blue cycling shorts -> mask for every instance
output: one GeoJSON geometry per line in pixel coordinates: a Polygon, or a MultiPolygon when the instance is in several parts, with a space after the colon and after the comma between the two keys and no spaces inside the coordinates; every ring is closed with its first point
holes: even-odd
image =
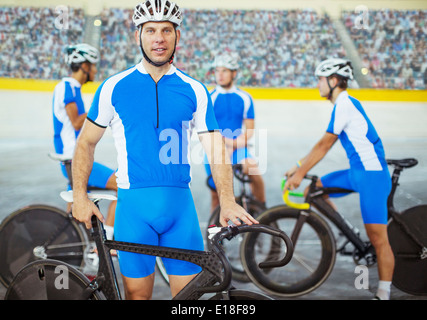
{"type": "MultiPolygon", "coordinates": [[[[250,153],[246,147],[242,148],[241,148],[234,150],[234,151],[230,158],[231,158],[231,163],[234,164],[232,165],[241,163],[244,160],[248,158],[253,158],[253,157],[250,153]]],[[[206,172],[208,176],[211,176],[211,170],[210,165],[208,162],[207,156],[205,154],[204,163],[206,172]]],[[[210,177],[208,181],[209,186],[214,189],[216,190],[214,182],[212,177],[210,177]]]]}
{"type": "MultiPolygon", "coordinates": [[[[321,181],[324,187],[334,187],[348,189],[355,191],[359,193],[361,213],[365,224],[387,224],[388,216],[387,200],[391,189],[391,179],[387,166],[381,171],[369,171],[353,169],[344,170],[333,172],[321,177],[321,181]]],[[[343,196],[347,194],[332,194],[331,197],[343,196]]]]}
{"type": "MultiPolygon", "coordinates": [[[[88,186],[99,188],[105,188],[109,179],[113,175],[115,171],[112,169],[106,166],[96,162],[95,163],[94,161],[93,166],[88,182],[88,186]]],[[[65,165],[61,163],[61,169],[64,176],[64,177],[68,179],[67,171],[66,170],[65,165]]],[[[72,187],[68,186],[68,190],[72,189],[70,188],[72,187]]]]}
{"type": "MultiPolygon", "coordinates": [[[[115,240],[136,243],[201,251],[204,250],[203,238],[191,192],[189,188],[171,187],[149,187],[133,189],[119,189],[115,218],[114,233],[115,240]]],[[[121,274],[130,278],[139,278],[148,276],[155,271],[155,256],[119,251],[118,254],[121,274]]],[[[169,275],[192,275],[201,272],[201,267],[192,263],[174,259],[162,258],[166,270],[169,275]]]]}

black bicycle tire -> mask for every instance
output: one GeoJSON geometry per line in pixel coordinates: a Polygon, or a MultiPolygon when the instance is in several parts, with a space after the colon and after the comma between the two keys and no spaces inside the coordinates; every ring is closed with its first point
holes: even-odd
{"type": "MultiPolygon", "coordinates": [[[[312,274],[306,278],[302,279],[295,283],[289,284],[285,282],[281,284],[274,281],[269,277],[269,273],[259,268],[255,259],[255,246],[256,240],[259,234],[255,233],[247,233],[241,246],[241,252],[242,262],[247,273],[252,282],[261,289],[270,294],[284,298],[300,296],[308,293],[314,290],[324,283],[331,273],[335,264],[336,254],[336,247],[335,238],[332,231],[327,222],[314,212],[310,211],[304,211],[308,214],[306,222],[316,234],[321,244],[321,255],[318,266],[312,274]]],[[[301,210],[290,208],[284,205],[280,205],[266,210],[258,219],[261,224],[280,226],[277,222],[281,219],[296,219],[301,210]]],[[[298,254],[299,243],[297,240],[294,249],[294,255],[291,261],[295,261],[298,254]]],[[[289,264],[282,268],[289,268],[289,264]]],[[[286,279],[280,279],[280,281],[286,281],[286,279]]]]}
{"type": "MultiPolygon", "coordinates": [[[[37,246],[42,245],[51,236],[54,231],[50,232],[45,231],[48,228],[58,228],[58,222],[60,222],[68,220],[70,223],[66,230],[54,243],[56,244],[88,242],[87,234],[76,222],[72,220],[66,212],[53,206],[36,204],[24,207],[12,213],[1,222],[0,229],[0,261],[0,281],[6,288],[21,268],[27,264],[38,259],[33,253],[33,249],[37,246]]],[[[77,251],[82,253],[81,257],[75,256],[66,261],[79,267],[83,266],[84,262],[83,254],[85,249],[82,247],[77,251]]]]}
{"type": "MultiPolygon", "coordinates": [[[[395,265],[393,277],[393,285],[402,291],[414,295],[427,295],[427,258],[421,260],[420,256],[421,248],[412,241],[409,236],[392,217],[388,225],[388,229],[389,241],[395,257],[395,265]]],[[[408,229],[413,233],[422,244],[427,248],[427,205],[420,205],[406,210],[399,216],[408,229]]]]}
{"type": "MultiPolygon", "coordinates": [[[[232,275],[233,279],[240,282],[250,282],[250,280],[241,264],[231,263],[232,275]]],[[[255,200],[256,199],[251,199],[248,205],[249,209],[249,213],[256,219],[262,212],[266,210],[265,206],[261,203],[255,200]]],[[[212,213],[210,217],[208,222],[208,226],[213,225],[220,226],[219,218],[220,216],[220,207],[218,206],[212,213]]],[[[239,241],[237,239],[233,239],[233,245],[238,245],[239,241]]],[[[233,261],[241,260],[235,257],[234,256],[233,261]]],[[[237,199],[237,203],[241,204],[241,200],[237,199]]],[[[240,249],[235,251],[240,255],[240,249]]],[[[208,232],[206,229],[206,237],[208,236],[208,232]]],[[[229,254],[226,256],[230,257],[229,254]]],[[[226,251],[225,247],[223,247],[226,251]]]]}
{"type": "MultiPolygon", "coordinates": [[[[274,300],[273,298],[266,295],[262,293],[251,291],[239,289],[230,289],[229,291],[225,293],[226,294],[226,298],[230,300],[274,300]]],[[[208,300],[225,300],[224,298],[224,293],[217,293],[208,300]]]]}
{"type": "Polygon", "coordinates": [[[33,261],[20,270],[11,283],[5,295],[5,300],[100,300],[106,299],[102,291],[90,287],[91,281],[82,273],[70,265],[58,260],[45,259],[45,260],[33,261]],[[58,278],[65,272],[62,278],[58,278]],[[61,269],[56,269],[61,266],[61,269]]]}

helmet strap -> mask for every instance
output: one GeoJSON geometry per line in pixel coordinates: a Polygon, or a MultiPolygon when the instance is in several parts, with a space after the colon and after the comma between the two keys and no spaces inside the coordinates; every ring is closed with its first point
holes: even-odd
{"type": "Polygon", "coordinates": [[[82,67],[82,65],[80,65],[80,70],[86,75],[86,79],[85,83],[92,81],[90,79],[90,74],[91,68],[92,66],[90,62],[89,64],[89,71],[85,71],[82,67]]]}
{"type": "Polygon", "coordinates": [[[145,60],[151,64],[157,67],[160,67],[166,64],[167,63],[171,64],[173,63],[174,55],[176,50],[176,46],[177,36],[175,39],[174,49],[172,54],[170,58],[166,61],[162,63],[157,63],[153,61],[148,57],[143,48],[142,43],[141,37],[142,29],[142,24],[139,29],[139,42],[141,51],[145,60]]]}
{"type": "Polygon", "coordinates": [[[327,98],[329,100],[331,99],[332,95],[334,89],[337,88],[338,84],[333,87],[330,85],[329,81],[329,77],[325,80],[327,80],[327,83],[330,90],[327,98]]]}

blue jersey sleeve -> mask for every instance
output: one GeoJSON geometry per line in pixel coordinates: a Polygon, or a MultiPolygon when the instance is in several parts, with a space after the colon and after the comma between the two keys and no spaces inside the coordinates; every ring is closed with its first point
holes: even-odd
{"type": "Polygon", "coordinates": [[[327,128],[326,132],[330,133],[335,134],[334,131],[335,112],[335,106],[332,112],[331,118],[327,128]]]}
{"type": "Polygon", "coordinates": [[[64,101],[63,99],[64,105],[70,104],[68,103],[76,102],[76,95],[72,88],[70,83],[68,82],[64,82],[65,86],[64,101]]]}
{"type": "Polygon", "coordinates": [[[214,131],[219,129],[217,121],[214,113],[212,101],[209,93],[207,89],[202,84],[196,94],[197,100],[197,108],[194,117],[194,121],[195,127],[197,132],[200,133],[208,131],[214,131]]]}
{"type": "Polygon", "coordinates": [[[250,102],[249,107],[246,113],[245,118],[248,119],[254,119],[255,117],[254,110],[254,106],[252,98],[250,96],[250,102]]]}
{"type": "Polygon", "coordinates": [[[104,128],[108,126],[114,115],[113,107],[111,103],[112,88],[113,87],[105,83],[109,80],[105,80],[100,86],[97,90],[94,97],[92,104],[87,116],[88,120],[97,125],[104,128]]]}

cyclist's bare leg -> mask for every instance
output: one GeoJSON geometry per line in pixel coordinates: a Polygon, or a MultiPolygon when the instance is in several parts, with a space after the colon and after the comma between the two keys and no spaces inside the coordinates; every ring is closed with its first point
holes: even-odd
{"type": "MultiPolygon", "coordinates": [[[[125,296],[127,300],[151,300],[153,291],[155,277],[155,273],[143,278],[129,278],[122,275],[123,279],[125,291],[125,296]]],[[[196,275],[185,276],[181,276],[171,275],[169,277],[170,288],[172,296],[173,297],[181,291],[196,275]]]]}
{"type": "Polygon", "coordinates": [[[365,224],[366,231],[369,238],[371,242],[375,249],[377,258],[378,265],[379,279],[383,281],[392,281],[393,274],[395,261],[393,253],[391,247],[389,243],[387,231],[387,225],[383,224],[365,224]]]}
{"type": "MultiPolygon", "coordinates": [[[[108,211],[108,212],[105,224],[109,226],[114,226],[115,215],[115,211],[117,203],[117,201],[111,201],[108,211]]],[[[117,186],[116,177],[114,173],[113,175],[111,175],[107,182],[106,187],[106,189],[111,190],[117,191],[118,187],[117,186]]]]}
{"type": "Polygon", "coordinates": [[[154,285],[155,274],[154,273],[146,277],[140,278],[129,278],[122,275],[124,286],[125,292],[125,296],[126,300],[149,300],[152,298],[152,294],[154,285]]]}
{"type": "Polygon", "coordinates": [[[390,290],[394,268],[395,262],[393,253],[391,247],[389,243],[387,231],[387,225],[383,224],[365,224],[366,231],[369,238],[376,251],[378,269],[379,279],[378,287],[376,292],[375,299],[386,300],[390,300],[390,290]]]}
{"type": "Polygon", "coordinates": [[[251,187],[251,189],[252,193],[257,200],[262,203],[266,203],[265,192],[264,181],[261,174],[257,164],[255,160],[248,158],[242,162],[243,166],[243,172],[246,174],[250,175],[250,179],[252,180],[251,187]]]}
{"type": "Polygon", "coordinates": [[[195,275],[183,276],[169,275],[169,280],[170,288],[172,296],[173,297],[179,293],[197,274],[193,274],[195,275]]]}

